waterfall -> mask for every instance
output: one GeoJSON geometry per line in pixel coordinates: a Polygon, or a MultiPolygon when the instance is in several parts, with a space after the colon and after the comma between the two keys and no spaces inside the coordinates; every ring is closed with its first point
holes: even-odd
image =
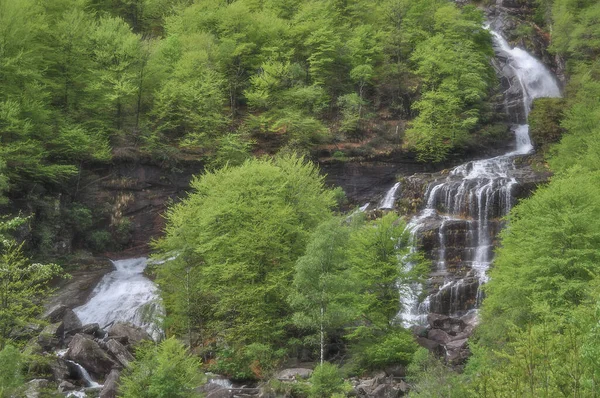
{"type": "Polygon", "coordinates": [[[397,191],[400,187],[400,183],[398,182],[397,182],[387,191],[384,197],[380,203],[378,208],[381,209],[393,209],[397,191]]]}
{"type": "Polygon", "coordinates": [[[99,323],[102,328],[116,321],[123,321],[130,322],[145,329],[156,341],[162,333],[156,322],[155,318],[164,314],[159,298],[156,285],[142,274],[147,265],[147,258],[130,259],[114,261],[115,270],[105,275],[92,292],[91,297],[87,303],[73,310],[79,317],[83,324],[90,323],[99,323]]]}
{"type": "Polygon", "coordinates": [[[407,225],[415,243],[420,230],[436,228],[437,257],[434,269],[438,274],[445,274],[445,278],[436,291],[421,302],[417,298],[422,288],[409,287],[400,290],[406,297],[401,300],[402,310],[399,316],[405,325],[422,322],[428,312],[457,315],[478,307],[482,301],[481,285],[488,281],[487,272],[493,259],[493,241],[501,218],[507,214],[515,203],[512,191],[518,180],[512,175],[516,167],[514,161],[516,157],[531,153],[533,149],[529,136],[529,128],[526,122],[534,99],[541,97],[560,97],[560,91],[554,78],[542,63],[522,49],[510,47],[506,41],[499,33],[491,31],[497,63],[504,64],[496,67],[512,86],[518,88],[521,104],[517,110],[507,106],[510,120],[515,124],[511,128],[515,136],[515,149],[505,154],[491,158],[467,162],[454,168],[444,177],[439,178],[428,185],[424,197],[425,208],[407,225]],[[452,252],[447,245],[451,236],[455,246],[460,237],[466,249],[460,253],[452,252]],[[456,276],[450,276],[445,270],[451,266],[456,276]]]}

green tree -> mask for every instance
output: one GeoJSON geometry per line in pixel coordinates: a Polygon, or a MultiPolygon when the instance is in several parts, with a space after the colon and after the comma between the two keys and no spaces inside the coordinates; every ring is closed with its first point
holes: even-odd
{"type": "Polygon", "coordinates": [[[294,291],[289,297],[290,303],[296,311],[293,318],[294,323],[300,327],[317,332],[320,351],[320,364],[324,362],[326,338],[330,331],[338,329],[345,325],[354,317],[352,281],[348,274],[347,253],[346,245],[349,234],[347,228],[342,227],[339,219],[335,218],[320,225],[313,233],[304,255],[297,260],[293,283],[294,291]]]}
{"type": "Polygon", "coordinates": [[[40,300],[46,296],[50,290],[48,284],[50,280],[62,273],[61,268],[54,264],[47,264],[31,263],[23,254],[22,245],[10,240],[4,240],[0,257],[0,348],[4,348],[10,338],[11,333],[17,328],[25,326],[29,323],[34,323],[38,322],[37,318],[42,309],[40,300]]]}
{"type": "MultiPolygon", "coordinates": [[[[256,342],[271,344],[284,339],[284,326],[289,324],[290,309],[286,301],[293,275],[293,265],[303,252],[312,230],[329,215],[334,203],[334,192],[325,188],[322,177],[314,165],[297,156],[284,156],[273,159],[252,159],[237,167],[228,167],[203,174],[192,182],[193,192],[182,202],[170,208],[167,214],[166,236],[156,246],[163,253],[178,253],[177,258],[159,267],[158,274],[169,318],[176,316],[191,318],[184,311],[190,308],[187,298],[205,303],[194,316],[194,328],[202,326],[204,339],[218,338],[222,345],[235,347],[256,342]],[[184,270],[189,270],[190,297],[180,288],[184,270]]],[[[172,331],[179,333],[189,332],[180,326],[172,331]]]]}
{"type": "Polygon", "coordinates": [[[136,357],[121,379],[119,387],[119,396],[135,398],[160,398],[164,397],[183,398],[200,397],[201,393],[194,391],[205,381],[205,377],[201,370],[201,361],[187,353],[183,344],[173,338],[169,338],[156,345],[149,343],[138,347],[136,351],[136,357]]]}

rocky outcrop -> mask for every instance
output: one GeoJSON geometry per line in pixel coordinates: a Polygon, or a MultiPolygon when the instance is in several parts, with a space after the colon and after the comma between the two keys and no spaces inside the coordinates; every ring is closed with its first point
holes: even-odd
{"type": "Polygon", "coordinates": [[[116,398],[118,391],[118,383],[120,376],[120,371],[113,369],[108,376],[104,382],[104,386],[100,393],[99,398],[116,398]]]}
{"type": "Polygon", "coordinates": [[[137,344],[144,340],[152,340],[149,334],[144,330],[133,325],[129,323],[123,322],[117,322],[109,329],[108,336],[111,338],[119,339],[124,338],[126,339],[126,343],[133,345],[137,344]]]}
{"type": "Polygon", "coordinates": [[[409,386],[401,379],[388,374],[385,372],[380,372],[371,377],[365,378],[352,378],[349,380],[354,389],[350,394],[358,397],[381,398],[395,398],[403,396],[408,393],[409,386]]]}
{"type": "Polygon", "coordinates": [[[49,379],[41,379],[29,384],[28,396],[35,397],[45,396],[42,388],[49,391],[56,388],[61,394],[73,391],[80,391],[84,388],[99,390],[100,398],[116,398],[119,372],[133,361],[133,345],[149,337],[146,332],[130,324],[117,323],[112,327],[120,336],[110,336],[96,324],[81,325],[81,321],[72,310],[64,306],[54,306],[46,311],[44,318],[49,321],[57,321],[46,326],[38,336],[30,340],[26,348],[27,352],[36,354],[42,359],[33,363],[29,370],[39,374],[49,375],[49,379]],[[96,383],[104,380],[104,386],[96,383]]]}
{"type": "Polygon", "coordinates": [[[119,366],[114,360],[110,358],[106,352],[101,348],[97,342],[90,338],[80,334],[76,334],[73,338],[69,345],[69,349],[64,357],[78,363],[84,367],[91,374],[101,378],[108,374],[114,368],[119,366]]]}
{"type": "Polygon", "coordinates": [[[441,314],[430,313],[427,317],[427,325],[424,331],[417,331],[415,327],[415,332],[419,332],[417,338],[417,343],[445,361],[449,365],[459,369],[465,363],[470,353],[468,346],[468,339],[471,335],[477,323],[477,318],[475,313],[471,313],[462,317],[453,317],[441,314]],[[425,331],[427,337],[422,337],[425,331]]]}

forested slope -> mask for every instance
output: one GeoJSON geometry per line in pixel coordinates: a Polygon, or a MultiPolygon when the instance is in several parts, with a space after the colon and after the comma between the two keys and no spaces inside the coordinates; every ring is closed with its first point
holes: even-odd
{"type": "Polygon", "coordinates": [[[491,51],[489,34],[482,28],[482,14],[471,6],[459,7],[444,0],[400,1],[217,1],[142,0],[130,1],[4,0],[0,2],[0,31],[2,64],[0,70],[0,124],[2,176],[0,187],[18,208],[36,216],[32,246],[47,255],[55,254],[50,237],[67,229],[88,237],[74,245],[97,251],[117,248],[130,227],[126,219],[112,216],[104,207],[85,199],[85,188],[93,187],[106,176],[107,165],[116,162],[155,164],[166,170],[181,170],[186,161],[198,161],[210,168],[239,164],[252,155],[273,154],[281,150],[345,159],[394,152],[416,154],[419,160],[440,162],[472,145],[477,147],[506,138],[507,129],[495,124],[489,101],[497,86],[489,62],[491,51]],[[58,214],[48,202],[60,203],[58,214]]]}

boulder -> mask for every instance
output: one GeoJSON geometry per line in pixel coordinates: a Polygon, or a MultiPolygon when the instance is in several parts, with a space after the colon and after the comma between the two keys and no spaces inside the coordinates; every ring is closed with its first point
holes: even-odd
{"type": "Polygon", "coordinates": [[[38,344],[45,350],[50,351],[58,347],[63,336],[64,332],[64,325],[62,321],[53,324],[47,325],[42,331],[38,337],[38,344]]]}
{"type": "Polygon", "coordinates": [[[399,395],[399,391],[390,384],[379,384],[373,389],[369,395],[369,397],[378,398],[397,398],[399,395]]]}
{"type": "Polygon", "coordinates": [[[64,334],[74,334],[82,328],[82,323],[78,316],[70,309],[68,307],[65,311],[62,319],[64,323],[64,334]]]}
{"type": "Polygon", "coordinates": [[[444,354],[444,349],[438,342],[425,338],[421,337],[417,337],[417,343],[421,346],[427,349],[431,352],[435,354],[440,356],[444,354]]]}
{"type": "Polygon", "coordinates": [[[59,383],[58,390],[60,393],[64,393],[75,389],[76,387],[75,385],[65,380],[59,383]]]}
{"type": "Polygon", "coordinates": [[[108,333],[108,336],[123,336],[127,337],[128,344],[133,345],[138,343],[143,340],[152,340],[149,334],[144,330],[130,323],[120,322],[115,322],[111,328],[108,333]]]}
{"type": "Polygon", "coordinates": [[[28,398],[39,398],[43,397],[41,390],[46,388],[49,384],[48,380],[42,379],[35,379],[30,381],[26,384],[25,397],[28,398]]]}
{"type": "Polygon", "coordinates": [[[48,365],[54,381],[59,382],[66,379],[70,378],[71,372],[66,362],[63,358],[57,357],[49,361],[48,365]]]}
{"type": "Polygon", "coordinates": [[[467,345],[468,341],[469,340],[465,338],[463,339],[451,341],[446,344],[446,348],[449,350],[452,350],[465,349],[467,345]]]}
{"type": "Polygon", "coordinates": [[[276,375],[276,379],[283,381],[288,381],[300,379],[308,379],[312,374],[313,370],[305,368],[292,368],[288,369],[284,369],[276,375]]]}
{"type": "Polygon", "coordinates": [[[104,386],[100,393],[99,398],[116,398],[118,390],[118,383],[120,376],[120,372],[113,368],[104,383],[104,386]]]}
{"type": "Polygon", "coordinates": [[[447,333],[440,329],[432,329],[428,332],[427,337],[430,341],[431,340],[435,341],[441,344],[444,344],[450,341],[451,337],[447,333]]]}
{"type": "Polygon", "coordinates": [[[206,395],[206,398],[231,398],[235,395],[229,391],[231,390],[224,388],[220,388],[222,389],[217,389],[211,392],[206,395]]]}
{"type": "Polygon", "coordinates": [[[69,308],[62,304],[58,304],[52,307],[51,307],[42,315],[42,319],[47,321],[51,323],[55,323],[62,320],[66,312],[69,308]]]}
{"type": "Polygon", "coordinates": [[[134,359],[130,352],[122,344],[115,340],[111,339],[106,342],[106,348],[110,354],[111,354],[116,358],[119,363],[125,367],[127,367],[134,359]]]}
{"type": "Polygon", "coordinates": [[[397,365],[393,366],[388,366],[385,370],[386,374],[391,377],[396,378],[402,378],[406,376],[406,367],[402,365],[397,365]]]}
{"type": "Polygon", "coordinates": [[[100,347],[95,341],[80,334],[76,334],[73,338],[69,345],[69,349],[65,355],[66,358],[78,363],[91,373],[102,378],[111,371],[112,368],[118,366],[100,347]]]}

